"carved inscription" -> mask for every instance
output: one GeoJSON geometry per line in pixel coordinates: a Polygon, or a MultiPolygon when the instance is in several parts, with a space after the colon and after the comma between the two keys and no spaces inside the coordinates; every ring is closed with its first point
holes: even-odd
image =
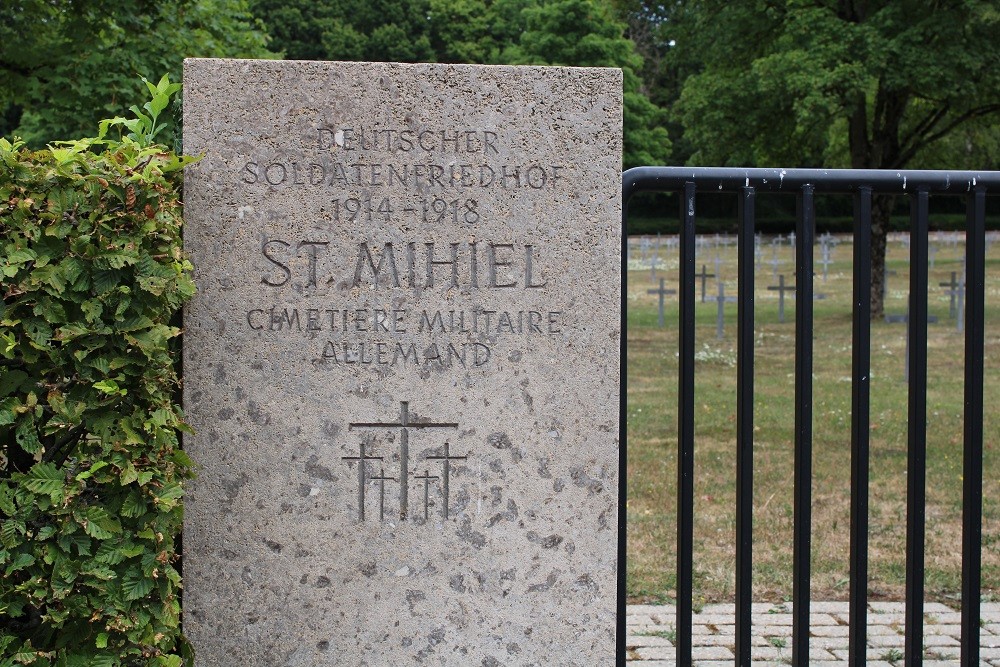
{"type": "Polygon", "coordinates": [[[562,177],[563,165],[501,165],[496,168],[486,164],[459,164],[362,162],[344,163],[322,158],[318,161],[295,160],[261,163],[250,161],[244,165],[241,175],[243,183],[250,185],[265,185],[273,187],[320,186],[331,188],[346,187],[399,187],[418,191],[426,189],[453,190],[464,188],[501,189],[505,190],[527,188],[538,190],[556,187],[562,177]]]}
{"type": "Polygon", "coordinates": [[[352,286],[361,286],[418,289],[444,284],[450,287],[469,287],[473,289],[543,288],[547,282],[540,277],[537,248],[531,244],[480,242],[437,244],[433,242],[409,242],[402,246],[391,241],[373,249],[367,242],[359,243],[348,266],[354,270],[346,276],[342,261],[338,267],[337,257],[331,257],[330,242],[323,240],[305,240],[293,241],[277,238],[264,240],[261,247],[261,254],[271,270],[261,276],[260,282],[269,287],[281,287],[292,282],[310,287],[347,281],[352,286]],[[294,260],[305,259],[304,263],[294,260]]]}
{"type": "MultiPolygon", "coordinates": [[[[561,188],[563,166],[548,164],[506,164],[502,134],[490,129],[465,128],[421,129],[349,125],[318,127],[298,143],[303,157],[278,160],[247,159],[237,173],[244,186],[328,188],[332,195],[310,227],[317,231],[298,237],[273,232],[259,240],[259,284],[275,295],[267,303],[247,304],[244,325],[267,336],[303,336],[316,341],[315,360],[320,363],[383,367],[478,368],[497,358],[495,346],[508,344],[510,354],[519,355],[535,336],[561,336],[565,328],[565,309],[547,304],[544,295],[552,277],[544,246],[529,239],[467,237],[441,240],[439,234],[379,240],[383,229],[473,230],[491,215],[491,196],[480,193],[485,188],[536,190],[561,188]],[[457,290],[467,298],[448,309],[412,308],[397,293],[420,295],[431,289],[457,290]],[[525,295],[519,308],[489,306],[489,297],[502,294],[525,295]],[[345,245],[342,239],[345,225],[360,225],[351,231],[366,237],[345,245]],[[297,296],[296,304],[283,303],[286,296],[297,296]],[[353,295],[346,299],[329,298],[328,294],[353,295]]],[[[264,213],[278,220],[277,211],[264,213]]]]}
{"type": "Polygon", "coordinates": [[[458,429],[458,423],[438,423],[426,421],[410,421],[409,402],[401,402],[398,422],[353,422],[349,424],[348,430],[369,430],[398,429],[398,447],[399,477],[386,476],[384,463],[387,456],[365,451],[365,443],[360,443],[358,455],[342,456],[344,461],[357,466],[357,518],[360,523],[366,520],[366,487],[369,482],[378,482],[379,521],[385,520],[386,482],[398,482],[399,500],[398,519],[403,520],[412,519],[409,504],[410,478],[417,480],[418,492],[422,492],[422,507],[417,514],[427,520],[430,515],[430,491],[432,482],[440,485],[442,518],[448,519],[450,498],[449,484],[453,473],[451,465],[452,461],[466,460],[469,456],[452,453],[448,440],[444,442],[442,455],[425,456],[420,463],[426,466],[421,472],[418,468],[410,469],[410,431],[430,429],[458,429]],[[369,461],[383,462],[377,474],[369,473],[369,461]],[[442,465],[441,474],[432,475],[429,465],[442,465]]]}
{"type": "Polygon", "coordinates": [[[451,128],[438,130],[429,129],[420,131],[404,128],[355,127],[350,126],[338,129],[327,127],[318,128],[316,137],[318,151],[325,151],[339,149],[350,152],[360,150],[380,150],[392,153],[420,151],[427,153],[441,152],[462,153],[472,154],[477,153],[499,155],[498,136],[496,132],[485,130],[451,128]]]}
{"type": "MultiPolygon", "coordinates": [[[[531,163],[523,164],[500,162],[502,148],[496,131],[472,129],[422,129],[347,126],[339,128],[319,127],[314,136],[303,141],[301,157],[278,160],[247,160],[241,168],[240,179],[244,184],[274,187],[295,187],[360,188],[387,187],[407,191],[475,189],[528,189],[556,188],[562,177],[563,165],[531,163]],[[384,159],[367,159],[361,155],[375,156],[381,154],[384,159]]],[[[361,203],[366,201],[369,214],[373,210],[372,201],[377,201],[374,211],[390,215],[394,208],[389,199],[376,200],[358,197],[352,213],[359,213],[361,203]]],[[[447,207],[438,208],[436,198],[429,207],[443,214],[447,207]]],[[[416,206],[409,212],[404,205],[399,211],[417,213],[416,206]]],[[[425,199],[423,211],[426,217],[428,205],[425,199]]]]}

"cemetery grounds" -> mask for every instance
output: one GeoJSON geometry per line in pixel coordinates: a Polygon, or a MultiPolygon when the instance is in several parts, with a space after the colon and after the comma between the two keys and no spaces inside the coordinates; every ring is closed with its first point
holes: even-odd
{"type": "MultiPolygon", "coordinates": [[[[666,277],[664,288],[678,290],[678,250],[661,242],[654,279],[649,266],[657,242],[651,241],[644,261],[637,237],[632,237],[627,286],[627,374],[628,520],[627,593],[629,602],[666,603],[675,598],[678,296],[665,297],[665,328],[658,328],[658,296],[647,293],[666,277]]],[[[840,236],[832,249],[825,282],[819,244],[815,249],[814,293],[827,295],[814,303],[812,599],[845,601],[848,596],[850,503],[851,349],[852,244],[849,236],[840,236]]],[[[753,589],[755,601],[785,602],[792,598],[794,363],[795,301],[786,293],[784,324],[778,322],[778,293],[766,288],[776,284],[771,238],[764,237],[755,278],[753,589]]],[[[705,304],[700,301],[700,280],[696,285],[696,381],[694,604],[734,600],[735,573],[736,423],[736,303],[725,303],[723,339],[717,339],[717,278],[709,278],[705,304]]],[[[929,312],[939,319],[928,326],[926,597],[954,605],[960,600],[962,522],[964,338],[949,315],[949,297],[939,285],[963,270],[964,238],[932,234],[931,245],[937,247],[928,290],[929,312]]],[[[905,324],[874,321],[871,328],[869,599],[904,599],[907,441],[907,386],[905,380],[905,324]]],[[[1000,600],[1000,414],[992,397],[1000,396],[1000,243],[987,252],[982,570],[984,600],[1000,600]]],[[[908,289],[909,250],[902,235],[890,235],[887,252],[888,288],[885,313],[905,314],[908,289]]],[[[736,237],[728,236],[728,246],[703,236],[695,271],[715,272],[717,254],[726,296],[737,295],[736,237]]],[[[795,283],[794,251],[786,238],[777,246],[778,274],[795,283]]]]}

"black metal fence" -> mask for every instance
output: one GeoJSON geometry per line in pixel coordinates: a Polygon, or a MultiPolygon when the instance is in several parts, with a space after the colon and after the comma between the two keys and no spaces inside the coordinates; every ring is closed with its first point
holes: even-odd
{"type": "MultiPolygon", "coordinates": [[[[984,313],[985,296],[985,197],[1000,194],[1000,172],[901,171],[640,167],[623,174],[623,220],[627,222],[629,197],[639,192],[677,192],[680,196],[679,356],[676,664],[692,664],[693,523],[695,394],[695,226],[697,193],[735,193],[738,197],[738,267],[736,533],[736,665],[750,665],[752,536],[754,336],[754,252],[755,204],[758,193],[794,193],[797,197],[796,252],[793,594],[792,664],[800,667],[809,663],[812,418],[813,247],[815,240],[815,194],[828,193],[854,196],[854,221],[851,455],[850,598],[849,660],[852,667],[863,665],[866,659],[867,619],[871,264],[872,197],[882,193],[908,196],[911,209],[908,350],[908,434],[906,564],[905,663],[911,667],[923,664],[924,561],[926,450],[929,197],[935,194],[965,197],[967,210],[966,248],[965,373],[961,665],[979,665],[982,497],[984,313]]],[[[625,450],[622,446],[622,527],[625,519],[625,450]]],[[[624,620],[619,621],[619,663],[624,663],[624,620]]],[[[624,593],[624,557],[620,569],[620,592],[624,593]]],[[[623,275],[627,276],[627,253],[623,247],[623,275]]]]}

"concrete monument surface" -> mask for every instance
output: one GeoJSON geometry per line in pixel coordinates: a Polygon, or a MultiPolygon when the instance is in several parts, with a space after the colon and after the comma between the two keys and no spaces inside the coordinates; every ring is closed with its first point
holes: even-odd
{"type": "Polygon", "coordinates": [[[186,247],[195,265],[198,293],[185,314],[184,388],[186,413],[195,433],[184,444],[201,468],[186,497],[184,626],[202,667],[358,665],[612,665],[614,658],[619,420],[621,72],[603,69],[206,60],[185,63],[184,151],[205,156],[185,173],[186,247]]]}

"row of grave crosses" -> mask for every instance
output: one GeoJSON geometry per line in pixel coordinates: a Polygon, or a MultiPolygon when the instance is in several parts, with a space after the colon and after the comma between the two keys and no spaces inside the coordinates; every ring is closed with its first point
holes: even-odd
{"type": "MultiPolygon", "coordinates": [[[[724,282],[718,281],[718,296],[710,298],[718,304],[717,327],[717,338],[723,339],[724,304],[737,302],[738,298],[734,296],[726,296],[724,282]]],[[[779,322],[784,323],[785,293],[790,292],[794,298],[796,288],[794,284],[786,284],[784,274],[778,274],[778,285],[770,285],[766,287],[767,291],[778,291],[779,305],[778,314],[779,322]]],[[[665,325],[665,296],[676,294],[676,290],[665,288],[665,279],[661,277],[659,281],[659,288],[646,290],[648,294],[658,295],[658,326],[662,329],[665,325]]],[[[701,273],[696,273],[695,278],[701,279],[701,300],[703,304],[706,300],[706,279],[717,275],[708,273],[703,264],[701,273]]],[[[826,294],[813,292],[813,300],[819,300],[827,299],[826,294]]]]}
{"type": "MultiPolygon", "coordinates": [[[[379,468],[378,474],[368,473],[368,461],[384,461],[384,457],[367,452],[363,441],[359,446],[358,455],[340,457],[347,462],[357,461],[358,470],[357,504],[359,521],[365,521],[366,487],[369,482],[377,482],[379,491],[379,520],[385,520],[385,485],[387,481],[398,482],[400,487],[399,519],[406,520],[409,516],[408,502],[410,479],[409,448],[410,430],[433,429],[457,429],[458,423],[411,422],[409,417],[408,402],[401,402],[399,422],[349,422],[349,430],[382,429],[399,429],[399,478],[387,476],[383,464],[379,468]]],[[[422,481],[423,491],[423,519],[429,518],[430,494],[430,484],[440,482],[442,501],[442,515],[446,520],[449,516],[451,461],[468,459],[468,455],[456,455],[451,452],[450,445],[446,440],[443,455],[426,456],[424,461],[440,461],[443,466],[442,475],[431,475],[429,468],[414,471],[413,479],[422,481]]]]}
{"type": "MultiPolygon", "coordinates": [[[[930,237],[931,243],[928,248],[930,268],[934,268],[936,254],[940,247],[956,247],[965,241],[964,233],[931,232],[930,237]]],[[[655,282],[661,244],[660,234],[658,232],[654,243],[650,237],[641,237],[639,245],[641,263],[650,263],[651,280],[655,282]]],[[[717,248],[736,245],[736,239],[726,234],[715,234],[714,239],[703,235],[696,236],[696,257],[702,257],[702,251],[710,247],[717,248]]],[[[787,236],[778,235],[769,239],[772,250],[771,266],[778,264],[777,251],[782,247],[795,248],[796,236],[794,231],[787,236]]],[[[839,244],[840,240],[826,231],[816,239],[823,254],[823,264],[829,263],[829,255],[832,248],[839,244]]],[[[763,257],[763,240],[760,232],[754,235],[754,252],[757,270],[760,270],[763,257]]],[[[988,253],[992,244],[1000,238],[1000,233],[994,231],[986,234],[985,240],[988,253]]],[[[909,233],[891,235],[891,240],[900,241],[905,249],[909,247],[909,233]]],[[[669,249],[676,248],[679,244],[678,236],[668,236],[663,245],[669,249]]],[[[627,244],[628,259],[632,260],[633,243],[629,240],[627,244]]],[[[717,272],[719,260],[716,254],[717,272]]]]}
{"type": "MultiPolygon", "coordinates": [[[[660,260],[660,236],[658,232],[654,248],[650,237],[642,237],[640,244],[641,256],[640,261],[649,266],[651,282],[656,282],[657,271],[660,260]]],[[[821,250],[821,257],[819,261],[823,267],[823,282],[827,281],[829,266],[832,262],[832,249],[840,242],[837,238],[826,232],[817,239],[821,250]]],[[[778,256],[778,248],[784,246],[786,240],[794,253],[796,236],[795,232],[791,232],[787,238],[781,235],[771,239],[772,255],[770,262],[776,280],[778,276],[778,266],[782,263],[778,256]]],[[[717,251],[714,260],[716,274],[707,274],[704,263],[702,267],[702,301],[705,302],[705,277],[720,277],[722,260],[717,251]]],[[[760,271],[763,258],[762,239],[760,233],[754,235],[754,251],[756,270],[760,271]]],[[[710,242],[705,236],[697,236],[696,241],[696,257],[702,256],[701,250],[709,246],[710,242]]],[[[721,237],[716,233],[714,247],[727,246],[736,243],[728,235],[721,237]]],[[[678,237],[670,236],[666,244],[668,248],[676,248],[678,244],[678,237]]],[[[629,240],[626,245],[628,261],[632,260],[632,244],[629,240]]],[[[933,269],[933,256],[931,260],[933,269]]]]}

